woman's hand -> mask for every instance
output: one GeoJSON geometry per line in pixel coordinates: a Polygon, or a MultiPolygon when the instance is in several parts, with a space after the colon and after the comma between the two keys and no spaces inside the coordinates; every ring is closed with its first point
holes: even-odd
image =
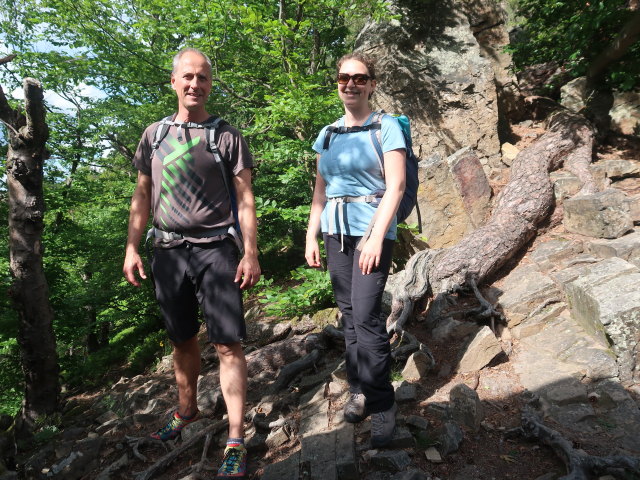
{"type": "Polygon", "coordinates": [[[363,275],[368,275],[379,266],[382,252],[382,240],[374,239],[373,237],[369,237],[369,239],[365,242],[360,254],[358,265],[363,275]]]}
{"type": "Polygon", "coordinates": [[[320,252],[319,245],[317,240],[314,236],[313,238],[307,238],[306,242],[305,253],[305,258],[309,266],[316,268],[321,266],[320,257],[320,252]]]}

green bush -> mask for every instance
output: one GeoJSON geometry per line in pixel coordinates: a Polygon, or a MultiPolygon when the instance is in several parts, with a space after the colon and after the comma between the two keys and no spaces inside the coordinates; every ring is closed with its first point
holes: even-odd
{"type": "Polygon", "coordinates": [[[328,271],[299,267],[291,272],[291,280],[296,283],[292,286],[281,286],[273,284],[273,279],[263,279],[259,284],[263,289],[260,295],[260,302],[266,305],[265,312],[269,315],[284,317],[291,317],[314,312],[330,305],[333,300],[333,294],[328,271]]]}

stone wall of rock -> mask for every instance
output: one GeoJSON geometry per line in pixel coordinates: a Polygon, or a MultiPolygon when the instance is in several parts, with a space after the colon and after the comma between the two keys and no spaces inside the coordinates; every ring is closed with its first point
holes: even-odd
{"type": "Polygon", "coordinates": [[[506,37],[497,33],[497,25],[504,23],[496,2],[445,0],[433,3],[414,2],[411,7],[401,7],[406,2],[397,2],[396,6],[403,15],[402,23],[368,24],[360,33],[357,42],[359,50],[374,56],[378,61],[378,86],[373,100],[375,107],[388,111],[406,113],[412,119],[413,139],[416,153],[422,160],[436,153],[445,157],[464,147],[471,147],[476,151],[487,173],[493,168],[502,168],[498,130],[499,108],[496,84],[506,85],[511,82],[504,66],[508,60],[497,54],[498,61],[492,61],[506,37]],[[493,65],[500,73],[496,76],[493,65]]]}

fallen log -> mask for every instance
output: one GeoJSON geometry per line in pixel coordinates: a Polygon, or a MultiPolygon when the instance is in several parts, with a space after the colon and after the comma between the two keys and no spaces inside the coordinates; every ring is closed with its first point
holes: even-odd
{"type": "Polygon", "coordinates": [[[563,109],[552,114],[548,123],[547,131],[536,141],[518,154],[512,165],[510,181],[500,193],[490,217],[486,224],[466,236],[454,247],[437,250],[428,249],[417,253],[409,260],[393,291],[392,311],[387,321],[387,330],[400,332],[411,314],[416,301],[426,296],[436,298],[472,288],[474,284],[478,285],[494,274],[528,242],[534,237],[540,224],[548,218],[554,207],[553,187],[548,173],[561,167],[566,159],[570,161],[572,168],[580,171],[585,180],[585,191],[591,191],[593,184],[584,176],[587,170],[584,166],[590,164],[594,133],[592,125],[582,116],[563,109]]]}

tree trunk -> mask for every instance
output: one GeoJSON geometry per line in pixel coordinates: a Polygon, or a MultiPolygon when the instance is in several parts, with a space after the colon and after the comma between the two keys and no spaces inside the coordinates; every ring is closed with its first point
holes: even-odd
{"type": "Polygon", "coordinates": [[[18,312],[19,320],[18,342],[20,346],[22,366],[25,377],[25,398],[23,404],[22,417],[30,426],[38,418],[55,413],[58,409],[60,389],[55,337],[53,331],[53,313],[48,296],[48,287],[44,273],[42,259],[42,238],[44,210],[43,187],[43,164],[48,155],[45,145],[48,136],[42,88],[37,80],[26,78],[23,84],[25,96],[25,109],[24,114],[11,108],[0,87],[0,118],[8,126],[9,147],[7,155],[7,179],[9,198],[9,231],[10,269],[13,280],[10,295],[18,312]]]}
{"type": "MultiPolygon", "coordinates": [[[[441,250],[424,250],[416,254],[410,259],[394,292],[392,311],[387,323],[389,329],[399,331],[410,314],[415,301],[425,296],[435,297],[455,292],[486,280],[510,259],[535,235],[538,225],[548,218],[554,204],[553,189],[548,173],[558,168],[565,162],[573,171],[588,172],[586,166],[590,163],[593,145],[593,129],[584,117],[563,110],[552,116],[546,133],[517,156],[512,165],[510,181],[498,197],[491,216],[487,223],[462,239],[456,246],[441,250]]],[[[591,191],[594,183],[585,177],[586,190],[591,191]]]]}

